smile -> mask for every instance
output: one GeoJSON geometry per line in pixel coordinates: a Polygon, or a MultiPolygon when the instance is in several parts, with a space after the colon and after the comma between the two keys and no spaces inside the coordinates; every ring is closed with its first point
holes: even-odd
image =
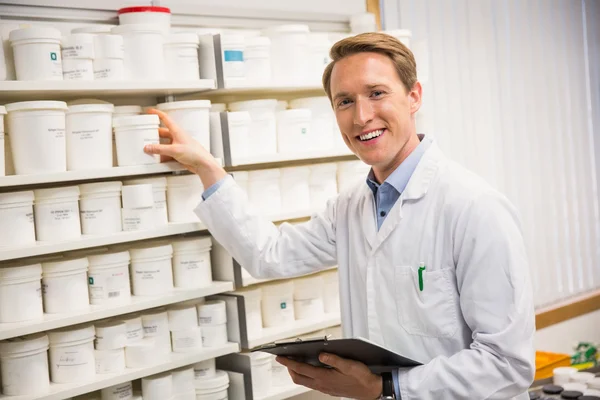
{"type": "Polygon", "coordinates": [[[362,141],[368,141],[376,138],[380,136],[386,130],[384,129],[380,129],[378,130],[372,131],[370,132],[359,136],[359,140],[362,141]]]}

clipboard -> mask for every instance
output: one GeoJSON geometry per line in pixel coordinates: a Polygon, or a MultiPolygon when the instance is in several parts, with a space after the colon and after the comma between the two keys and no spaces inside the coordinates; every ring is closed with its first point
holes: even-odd
{"type": "Polygon", "coordinates": [[[321,363],[318,358],[319,354],[323,352],[334,354],[340,357],[361,362],[366,365],[372,370],[377,370],[402,367],[415,367],[423,364],[391,351],[363,338],[335,339],[330,339],[327,337],[304,340],[298,339],[293,341],[277,342],[264,345],[252,350],[252,352],[260,351],[269,353],[279,356],[287,357],[293,360],[306,363],[314,366],[330,368],[330,366],[321,363]]]}

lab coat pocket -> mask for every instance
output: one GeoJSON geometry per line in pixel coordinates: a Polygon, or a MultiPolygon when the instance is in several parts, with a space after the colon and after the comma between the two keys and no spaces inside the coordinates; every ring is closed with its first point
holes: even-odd
{"type": "Polygon", "coordinates": [[[401,326],[410,334],[437,338],[446,337],[452,337],[456,332],[458,327],[456,305],[458,296],[455,292],[453,284],[454,270],[451,268],[422,272],[422,291],[420,288],[418,266],[397,266],[395,270],[396,305],[401,326]]]}

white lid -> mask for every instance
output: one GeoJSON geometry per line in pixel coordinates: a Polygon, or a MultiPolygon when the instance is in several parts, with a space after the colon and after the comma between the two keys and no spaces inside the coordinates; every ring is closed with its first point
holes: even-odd
{"type": "Polygon", "coordinates": [[[289,105],[287,101],[281,100],[280,99],[277,103],[276,111],[282,111],[287,110],[289,105]]]}
{"type": "Polygon", "coordinates": [[[566,375],[570,375],[578,372],[578,370],[576,368],[572,367],[558,367],[554,369],[553,370],[553,375],[558,375],[562,376],[566,375]]]}
{"type": "Polygon", "coordinates": [[[119,114],[141,114],[143,110],[141,105],[125,105],[123,106],[115,106],[114,109],[113,113],[116,118],[119,114]]]}
{"type": "Polygon", "coordinates": [[[26,101],[24,102],[18,102],[14,103],[6,104],[6,109],[9,113],[12,112],[20,111],[41,110],[45,109],[54,110],[67,110],[68,108],[66,102],[58,101],[26,101]]]}
{"type": "Polygon", "coordinates": [[[142,381],[153,381],[167,379],[167,380],[171,379],[171,373],[172,372],[168,371],[166,372],[165,372],[157,374],[151,376],[147,376],[142,378],[142,381]]]}
{"type": "Polygon", "coordinates": [[[241,101],[237,102],[229,103],[228,108],[232,111],[247,111],[261,109],[271,110],[275,110],[277,106],[277,99],[264,99],[260,100],[241,101]]]}
{"type": "Polygon", "coordinates": [[[36,264],[23,266],[7,267],[0,268],[0,281],[7,281],[18,280],[26,278],[34,277],[41,278],[42,268],[41,264],[36,264]]]}
{"type": "Polygon", "coordinates": [[[285,25],[281,25],[269,27],[264,30],[265,33],[272,35],[279,33],[309,33],[310,31],[309,26],[301,24],[287,24],[285,25]]]}
{"type": "Polygon", "coordinates": [[[99,267],[100,266],[129,263],[130,259],[129,251],[119,252],[106,254],[92,255],[88,256],[89,267],[90,269],[99,267]]]}
{"type": "Polygon", "coordinates": [[[167,38],[166,44],[194,44],[199,45],[199,38],[198,34],[194,33],[187,33],[183,32],[181,33],[171,33],[167,38]]]}
{"type": "Polygon", "coordinates": [[[246,38],[246,46],[249,47],[270,46],[271,44],[271,40],[269,37],[263,36],[255,36],[251,37],[246,38]]]}
{"type": "Polygon", "coordinates": [[[207,389],[213,389],[220,388],[229,384],[229,375],[225,371],[221,370],[216,370],[215,375],[206,377],[196,377],[194,381],[195,388],[204,390],[207,389]]]}
{"type": "Polygon", "coordinates": [[[72,106],[76,105],[99,104],[112,105],[112,103],[105,101],[97,99],[91,98],[83,98],[85,99],[80,99],[72,100],[67,102],[67,106],[70,108],[72,106]]]}
{"type": "Polygon", "coordinates": [[[305,166],[301,167],[293,167],[283,168],[279,171],[281,171],[281,178],[284,180],[294,177],[304,178],[308,180],[309,177],[311,172],[310,168],[308,166],[305,166]]]}
{"type": "Polygon", "coordinates": [[[72,34],[79,33],[103,34],[108,34],[111,32],[112,26],[111,26],[89,25],[91,26],[86,26],[72,29],[71,32],[72,34]]]}
{"type": "Polygon", "coordinates": [[[187,174],[183,175],[173,175],[167,177],[167,187],[176,186],[180,186],[191,187],[202,188],[202,182],[198,175],[192,174],[187,174]]]}
{"type": "Polygon", "coordinates": [[[293,109],[299,108],[318,109],[323,108],[323,112],[330,111],[332,110],[331,104],[329,98],[326,96],[317,96],[319,97],[314,97],[300,98],[289,101],[289,106],[293,109]]]}
{"type": "Polygon", "coordinates": [[[279,179],[281,174],[280,169],[264,169],[266,170],[261,170],[249,171],[248,177],[249,181],[261,180],[278,179],[279,179]]]}
{"type": "Polygon", "coordinates": [[[311,110],[306,108],[298,108],[294,109],[284,110],[276,112],[276,118],[289,119],[305,119],[310,120],[312,116],[311,110]]]}
{"type": "Polygon", "coordinates": [[[124,186],[135,185],[150,184],[156,192],[158,190],[162,190],[166,189],[167,185],[167,177],[156,177],[154,178],[143,178],[128,180],[123,182],[124,186]]]}
{"type": "Polygon", "coordinates": [[[138,184],[136,185],[129,185],[123,186],[122,191],[122,201],[124,209],[131,209],[152,207],[154,205],[153,188],[152,184],[138,184]]]}
{"type": "Polygon", "coordinates": [[[211,103],[211,107],[210,111],[213,112],[223,112],[227,111],[227,107],[225,103],[211,103]]]}
{"type": "Polygon", "coordinates": [[[71,35],[65,36],[61,38],[61,43],[63,47],[71,44],[80,43],[93,45],[94,39],[94,35],[87,32],[77,32],[75,33],[71,33],[71,35]]]}
{"type": "Polygon", "coordinates": [[[81,196],[90,195],[88,194],[107,193],[120,192],[123,184],[119,181],[115,181],[113,182],[104,182],[85,184],[79,185],[79,189],[81,196]]]}
{"type": "Polygon", "coordinates": [[[114,34],[142,33],[144,32],[149,33],[158,33],[162,34],[163,32],[161,27],[154,24],[126,24],[124,25],[118,25],[111,29],[111,33],[114,34]]]}
{"type": "Polygon", "coordinates": [[[110,104],[79,104],[75,105],[68,106],[67,114],[74,113],[93,113],[97,112],[106,113],[112,113],[114,109],[114,105],[110,104]]]}
{"type": "Polygon", "coordinates": [[[189,101],[177,101],[158,104],[156,108],[162,111],[166,111],[182,109],[193,109],[197,108],[206,109],[211,109],[211,104],[210,100],[191,100],[189,101]]]}
{"type": "Polygon", "coordinates": [[[42,269],[44,275],[69,271],[86,270],[88,269],[89,263],[87,256],[83,258],[62,260],[54,262],[48,262],[42,263],[42,269]]]}
{"type": "Polygon", "coordinates": [[[152,114],[143,114],[145,115],[140,115],[126,116],[113,118],[113,127],[118,128],[136,126],[150,125],[154,125],[159,126],[160,122],[158,115],[152,114]]]}
{"type": "Polygon", "coordinates": [[[317,174],[337,171],[337,164],[335,163],[324,163],[322,164],[318,164],[310,165],[311,173],[313,174],[317,174]]]}
{"type": "Polygon", "coordinates": [[[590,372],[577,372],[571,375],[570,376],[570,380],[574,382],[585,383],[586,383],[595,378],[595,374],[590,372]]]}
{"type": "Polygon", "coordinates": [[[406,29],[398,29],[394,30],[387,30],[382,32],[384,33],[397,38],[403,37],[408,37],[408,38],[412,37],[412,33],[410,30],[406,29]]]}
{"type": "Polygon", "coordinates": [[[12,42],[29,39],[48,39],[60,41],[62,36],[60,31],[57,28],[36,26],[34,27],[30,27],[19,29],[14,30],[10,32],[9,36],[9,40],[12,42]]]}
{"type": "Polygon", "coordinates": [[[48,336],[43,332],[33,334],[19,337],[11,338],[0,342],[0,356],[7,356],[13,354],[23,353],[38,350],[47,349],[49,342],[48,336]]]}
{"type": "Polygon", "coordinates": [[[376,18],[375,14],[367,12],[366,13],[356,14],[351,16],[350,19],[350,24],[352,25],[356,25],[371,24],[376,25],[376,18]]]}
{"type": "Polygon", "coordinates": [[[71,326],[48,332],[48,336],[50,345],[54,345],[90,339],[93,339],[95,336],[95,330],[94,325],[91,324],[87,325],[71,326]]]}
{"type": "Polygon", "coordinates": [[[77,199],[80,195],[79,186],[70,186],[68,187],[64,187],[44,189],[38,189],[34,190],[34,196],[36,202],[47,199],[60,199],[73,198],[77,199]]]}
{"type": "Polygon", "coordinates": [[[25,203],[25,202],[29,203],[34,201],[34,191],[22,191],[20,192],[16,192],[0,193],[0,205],[10,204],[25,203]]]}
{"type": "Polygon", "coordinates": [[[586,390],[588,386],[584,383],[576,382],[569,382],[561,385],[565,391],[577,391],[582,392],[586,390]]]}
{"type": "Polygon", "coordinates": [[[122,334],[126,334],[126,322],[122,320],[114,320],[108,320],[97,322],[95,322],[95,328],[97,336],[102,336],[122,334]]]}
{"type": "Polygon", "coordinates": [[[168,316],[167,311],[164,307],[160,307],[158,308],[144,311],[142,315],[142,320],[154,319],[157,317],[164,318],[167,322],[168,320],[168,316]]]}
{"type": "MultiPolygon", "coordinates": [[[[132,261],[158,257],[172,256],[173,252],[173,246],[169,244],[167,245],[157,246],[153,247],[133,248],[130,251],[132,261]]],[[[164,310],[156,312],[164,312],[164,310]]],[[[148,313],[143,315],[149,315],[148,313]]]]}
{"type": "Polygon", "coordinates": [[[6,108],[4,106],[0,106],[0,114],[7,114],[6,108]]]}
{"type": "Polygon", "coordinates": [[[184,239],[177,239],[172,241],[172,244],[174,253],[182,252],[195,251],[204,251],[209,250],[212,246],[212,241],[210,236],[200,238],[184,239]]]}

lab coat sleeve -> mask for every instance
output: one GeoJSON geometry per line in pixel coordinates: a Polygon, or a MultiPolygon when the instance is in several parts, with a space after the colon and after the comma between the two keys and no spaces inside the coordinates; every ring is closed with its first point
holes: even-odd
{"type": "Polygon", "coordinates": [[[258,278],[287,277],[302,275],[335,265],[336,261],[335,230],[335,199],[329,202],[325,212],[314,216],[307,222],[295,225],[284,223],[277,227],[267,218],[257,215],[249,205],[246,194],[229,175],[220,187],[209,197],[198,205],[195,212],[217,241],[253,276],[258,278]]]}
{"type": "Polygon", "coordinates": [[[466,399],[509,399],[525,392],[533,380],[535,370],[533,338],[535,327],[535,318],[528,266],[523,238],[515,210],[505,198],[495,193],[487,193],[479,196],[461,213],[453,227],[453,251],[462,315],[472,332],[472,343],[469,349],[462,350],[450,357],[436,357],[425,365],[406,370],[399,370],[400,389],[403,400],[466,399]]]}

